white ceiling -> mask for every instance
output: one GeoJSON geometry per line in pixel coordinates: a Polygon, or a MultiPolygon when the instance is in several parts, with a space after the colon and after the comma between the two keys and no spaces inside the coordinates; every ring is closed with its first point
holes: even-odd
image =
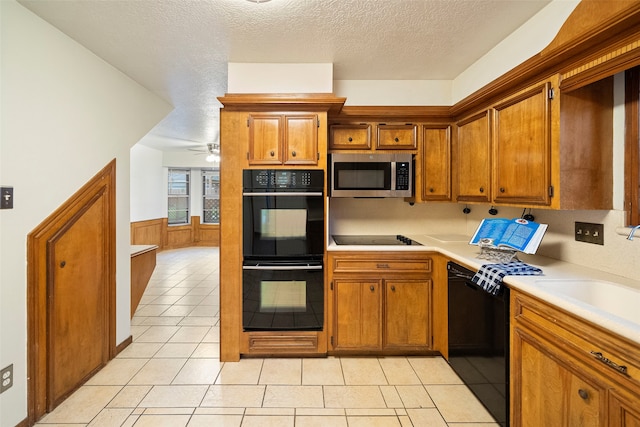
{"type": "Polygon", "coordinates": [[[227,92],[227,62],[284,63],[334,63],[334,80],[452,80],[551,1],[549,0],[273,0],[258,4],[243,0],[17,0],[23,5],[172,105],[176,107],[142,142],[161,149],[185,148],[217,141],[220,103],[215,99],[227,92]]]}

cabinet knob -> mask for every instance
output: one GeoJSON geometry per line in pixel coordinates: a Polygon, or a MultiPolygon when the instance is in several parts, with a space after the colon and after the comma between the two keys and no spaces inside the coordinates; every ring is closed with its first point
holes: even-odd
{"type": "Polygon", "coordinates": [[[391,291],[394,292],[396,291],[396,289],[394,285],[391,286],[391,291]]]}
{"type": "Polygon", "coordinates": [[[502,193],[505,193],[505,188],[503,187],[501,187],[499,191],[502,193]]]}
{"type": "Polygon", "coordinates": [[[372,292],[376,289],[375,288],[372,284],[370,287],[370,291],[372,292]]]}
{"type": "Polygon", "coordinates": [[[578,392],[578,393],[581,399],[586,400],[589,398],[589,395],[587,391],[583,389],[579,389],[578,392]]]}
{"type": "Polygon", "coordinates": [[[433,193],[434,192],[434,188],[430,188],[429,191],[429,192],[433,193]]]}
{"type": "Polygon", "coordinates": [[[397,137],[393,140],[395,140],[395,142],[399,142],[399,138],[397,137]]]}
{"type": "Polygon", "coordinates": [[[270,155],[272,158],[275,154],[275,153],[272,149],[272,151],[270,151],[270,155]]]}
{"type": "Polygon", "coordinates": [[[480,193],[484,193],[484,187],[480,187],[479,190],[480,193]]]}
{"type": "Polygon", "coordinates": [[[292,153],[292,157],[296,157],[296,151],[292,151],[291,155],[292,153]]]}
{"type": "Polygon", "coordinates": [[[61,261],[59,265],[60,265],[60,268],[64,268],[66,265],[66,261],[61,261]]]}
{"type": "Polygon", "coordinates": [[[350,136],[348,139],[349,142],[352,142],[353,140],[352,136],[351,138],[350,136]]]}

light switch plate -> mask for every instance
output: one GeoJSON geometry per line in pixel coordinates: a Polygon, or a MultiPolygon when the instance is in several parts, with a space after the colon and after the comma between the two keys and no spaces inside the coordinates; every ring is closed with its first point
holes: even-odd
{"type": "Polygon", "coordinates": [[[575,240],[578,241],[601,245],[604,245],[604,241],[603,224],[599,224],[580,222],[575,222],[575,240]]]}
{"type": "Polygon", "coordinates": [[[12,209],[13,207],[13,187],[6,187],[2,186],[4,187],[0,187],[0,209],[12,209]]]}

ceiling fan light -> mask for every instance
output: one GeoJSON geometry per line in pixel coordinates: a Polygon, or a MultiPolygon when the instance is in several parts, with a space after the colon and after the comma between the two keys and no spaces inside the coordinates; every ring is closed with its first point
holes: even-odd
{"type": "Polygon", "coordinates": [[[209,162],[219,162],[220,160],[220,156],[216,154],[212,153],[208,155],[207,154],[206,161],[209,162]]]}

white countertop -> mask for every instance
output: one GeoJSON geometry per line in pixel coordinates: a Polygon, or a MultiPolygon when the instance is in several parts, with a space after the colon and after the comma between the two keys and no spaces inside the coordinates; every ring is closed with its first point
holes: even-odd
{"type": "MultiPolygon", "coordinates": [[[[504,283],[511,288],[518,289],[537,297],[628,339],[640,344],[640,280],[635,280],[611,274],[579,265],[537,255],[530,255],[518,253],[519,260],[543,270],[543,276],[508,276],[504,277],[504,283]],[[632,302],[638,309],[638,317],[636,323],[578,300],[546,289],[535,282],[549,279],[554,280],[595,280],[611,282],[637,291],[638,302],[632,302]]],[[[380,246],[336,245],[330,237],[328,251],[420,251],[437,252],[448,257],[472,270],[477,270],[484,264],[494,263],[477,257],[480,253],[479,247],[468,244],[470,237],[452,234],[430,235],[406,235],[423,246],[380,246]]]]}

